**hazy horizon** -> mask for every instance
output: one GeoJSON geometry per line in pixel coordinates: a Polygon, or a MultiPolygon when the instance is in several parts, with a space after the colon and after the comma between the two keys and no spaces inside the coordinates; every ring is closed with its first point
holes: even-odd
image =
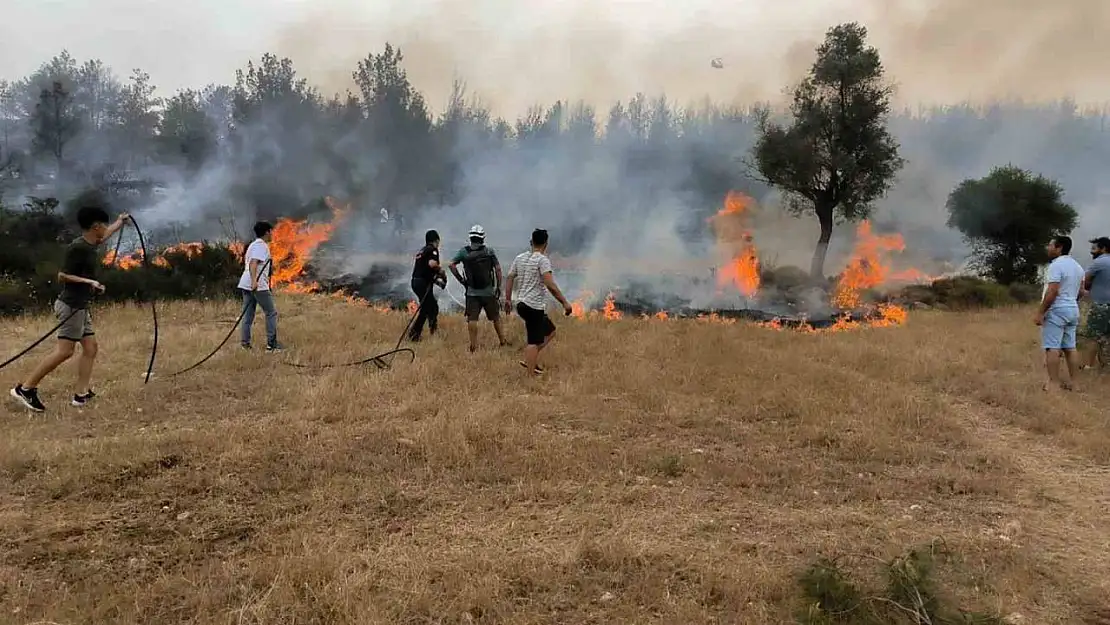
{"type": "Polygon", "coordinates": [[[99,58],[122,77],[137,67],[147,71],[163,97],[181,88],[233,83],[235,70],[268,51],[293,58],[299,73],[328,96],[354,88],[350,76],[358,60],[392,42],[404,51],[406,70],[433,110],[441,110],[456,77],[497,114],[513,118],[534,104],[582,100],[602,107],[637,93],[660,94],[682,105],[708,99],[722,104],[776,100],[803,75],[825,30],[836,23],[855,20],[865,23],[887,66],[888,77],[898,85],[896,104],[909,106],[1002,100],[1048,101],[1069,98],[1086,107],[1110,104],[1110,85],[1096,79],[1110,50],[1110,5],[1096,0],[1077,0],[1064,7],[1024,0],[985,0],[973,5],[957,0],[799,0],[789,6],[764,0],[725,3],[691,0],[680,7],[660,0],[594,2],[590,0],[489,0],[477,3],[460,0],[412,0],[387,6],[364,6],[352,0],[335,0],[324,8],[304,0],[243,0],[233,3],[199,0],[190,6],[164,1],[110,0],[95,5],[71,0],[15,0],[0,28],[0,78],[16,81],[65,48],[78,59],[99,58]],[[723,60],[723,70],[709,65],[714,57],[723,60]]]}

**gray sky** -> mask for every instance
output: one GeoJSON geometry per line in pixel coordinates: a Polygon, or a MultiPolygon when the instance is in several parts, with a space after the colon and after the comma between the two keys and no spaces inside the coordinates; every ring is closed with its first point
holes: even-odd
{"type": "Polygon", "coordinates": [[[1101,79],[1110,50],[1110,2],[1102,0],[687,0],[204,0],[5,0],[0,28],[0,78],[21,78],[64,47],[80,60],[98,57],[124,77],[136,66],[148,71],[162,94],[213,82],[232,83],[235,69],[268,50],[292,57],[301,73],[328,94],[352,88],[350,75],[357,61],[389,41],[401,46],[410,76],[436,109],[443,104],[455,75],[466,79],[471,89],[499,113],[514,115],[531,104],[583,98],[603,106],[641,90],[650,94],[663,90],[680,104],[707,97],[720,101],[774,99],[804,72],[825,29],[838,22],[858,19],[868,26],[905,103],[983,100],[999,97],[1050,100],[1069,95],[1084,103],[1110,101],[1110,83],[1101,79]],[[709,67],[714,57],[722,57],[724,70],[709,67]]]}

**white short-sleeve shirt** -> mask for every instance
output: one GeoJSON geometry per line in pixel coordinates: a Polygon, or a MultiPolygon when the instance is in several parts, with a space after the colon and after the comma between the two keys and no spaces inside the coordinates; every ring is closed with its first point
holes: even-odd
{"type": "Polygon", "coordinates": [[[272,257],[267,243],[260,238],[254,240],[247,248],[244,260],[244,270],[238,285],[238,289],[251,290],[250,264],[253,259],[259,262],[261,271],[259,275],[258,286],[258,291],[265,291],[270,289],[269,281],[272,273],[272,263],[267,263],[272,257]]]}

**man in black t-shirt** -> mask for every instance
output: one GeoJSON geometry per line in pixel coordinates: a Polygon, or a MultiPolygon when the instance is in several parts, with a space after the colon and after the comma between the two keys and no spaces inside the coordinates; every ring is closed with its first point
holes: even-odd
{"type": "Polygon", "coordinates": [[[37,393],[37,386],[42,379],[75,354],[77,344],[81,344],[81,354],[79,359],[77,388],[71,403],[80,408],[94,397],[90,382],[98,347],[88,307],[94,294],[105,292],[104,286],[95,279],[100,260],[98,245],[122,228],[128,215],[122,212],[110,226],[105,200],[98,193],[89,193],[78,199],[77,221],[83,233],[67,247],[62,268],[57,275],[63,289],[53,307],[59,322],[56,350],[45,358],[24,382],[15,386],[10,392],[12,397],[33,411],[40,412],[46,410],[37,393]]]}
{"type": "Polygon", "coordinates": [[[430,334],[434,335],[438,326],[438,303],[433,292],[433,286],[438,284],[442,288],[446,283],[446,274],[440,263],[439,253],[440,237],[434,229],[426,232],[424,247],[415,256],[411,283],[411,287],[421,306],[409,334],[409,339],[415,342],[420,340],[425,322],[427,322],[430,334]]]}

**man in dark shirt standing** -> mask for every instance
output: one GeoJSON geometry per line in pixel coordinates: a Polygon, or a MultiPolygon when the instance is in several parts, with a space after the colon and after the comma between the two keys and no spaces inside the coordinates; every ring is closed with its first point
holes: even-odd
{"type": "Polygon", "coordinates": [[[440,238],[436,230],[428,230],[425,236],[425,244],[415,257],[411,283],[411,287],[420,305],[419,311],[409,334],[410,341],[416,342],[420,340],[425,322],[427,322],[430,334],[434,335],[438,326],[438,303],[433,293],[433,286],[439,284],[442,288],[446,283],[446,274],[440,263],[439,252],[440,238]]]}
{"type": "Polygon", "coordinates": [[[40,412],[46,410],[37,393],[37,386],[42,379],[74,355],[77,343],[81,345],[81,354],[79,359],[77,387],[71,403],[75,406],[82,407],[95,396],[91,388],[91,375],[98,347],[88,306],[94,294],[104,292],[104,286],[96,280],[96,271],[100,263],[98,245],[122,228],[128,215],[122,212],[110,226],[105,200],[98,193],[89,193],[78,199],[77,221],[83,233],[67,247],[62,268],[58,275],[63,290],[54,305],[54,311],[60,323],[55,350],[45,358],[24,382],[15,386],[10,392],[11,396],[33,411],[40,412]]]}

